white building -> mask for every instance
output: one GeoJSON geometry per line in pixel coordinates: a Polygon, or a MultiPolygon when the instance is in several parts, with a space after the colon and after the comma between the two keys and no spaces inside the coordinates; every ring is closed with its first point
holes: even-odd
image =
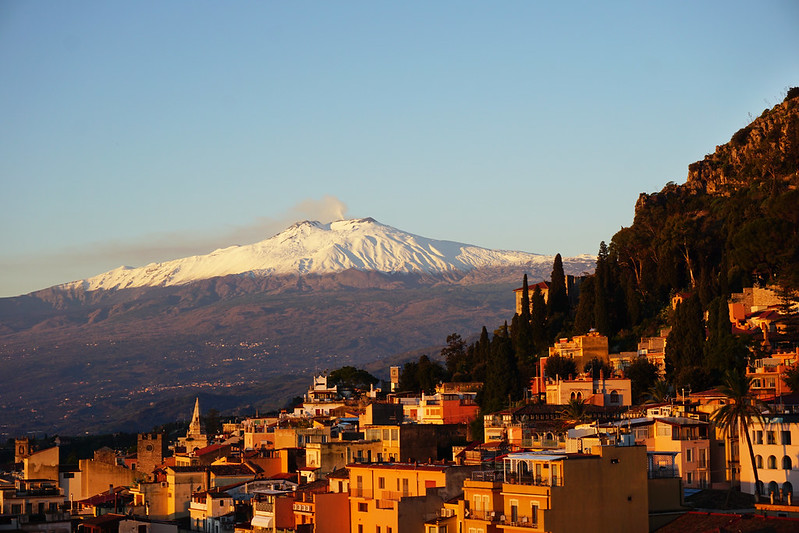
{"type": "MultiPolygon", "coordinates": [[[[775,501],[787,500],[788,494],[793,492],[793,487],[799,487],[799,415],[795,414],[766,415],[762,424],[754,420],[749,430],[760,482],[759,493],[768,498],[773,492],[775,501]]],[[[754,472],[745,439],[742,438],[740,443],[741,491],[753,494],[755,490],[754,472]]]]}

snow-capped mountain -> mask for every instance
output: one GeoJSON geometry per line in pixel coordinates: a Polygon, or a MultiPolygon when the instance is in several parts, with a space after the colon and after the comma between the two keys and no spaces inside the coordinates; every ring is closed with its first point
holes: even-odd
{"type": "MultiPolygon", "coordinates": [[[[493,250],[456,242],[431,239],[411,234],[380,223],[371,218],[338,221],[326,224],[314,221],[298,222],[273,237],[254,244],[219,249],[209,254],[150,264],[141,268],[121,267],[100,275],[60,286],[65,289],[80,288],[90,291],[139,287],[184,285],[196,281],[229,275],[324,274],[340,272],[349,269],[390,273],[416,273],[439,274],[456,271],[465,272],[484,267],[504,267],[518,265],[551,265],[554,257],[517,251],[493,250]]],[[[584,255],[568,259],[573,271],[592,270],[595,257],[584,255]]]]}

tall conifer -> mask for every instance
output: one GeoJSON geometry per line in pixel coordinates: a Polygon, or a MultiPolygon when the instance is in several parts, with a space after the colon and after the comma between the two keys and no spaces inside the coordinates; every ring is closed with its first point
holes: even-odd
{"type": "Polygon", "coordinates": [[[547,316],[550,318],[557,314],[567,314],[569,310],[569,303],[565,275],[561,256],[558,252],[554,259],[547,305],[547,316]]]}

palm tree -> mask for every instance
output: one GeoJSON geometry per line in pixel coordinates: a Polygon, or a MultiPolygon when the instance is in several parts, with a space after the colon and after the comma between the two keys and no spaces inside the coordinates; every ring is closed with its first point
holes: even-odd
{"type": "Polygon", "coordinates": [[[759,490],[760,482],[749,430],[753,420],[763,423],[762,411],[766,407],[751,394],[751,378],[746,375],[743,369],[735,370],[731,369],[726,372],[718,390],[729,399],[728,403],[717,408],[710,417],[714,423],[723,430],[725,435],[733,432],[739,434],[739,442],[741,432],[745,435],[755,480],[755,501],[759,501],[759,490]]]}
{"type": "Polygon", "coordinates": [[[582,398],[572,398],[563,407],[560,412],[564,425],[576,425],[585,421],[588,419],[588,412],[587,405],[582,398]]]}
{"type": "Polygon", "coordinates": [[[673,391],[671,386],[667,381],[660,379],[653,384],[648,390],[646,394],[646,399],[645,403],[660,403],[667,402],[670,398],[673,391]]]}

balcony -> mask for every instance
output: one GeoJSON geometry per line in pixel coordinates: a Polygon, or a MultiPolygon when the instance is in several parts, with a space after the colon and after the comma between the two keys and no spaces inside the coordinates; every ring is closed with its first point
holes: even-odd
{"type": "Polygon", "coordinates": [[[538,528],[539,526],[538,522],[533,520],[532,516],[524,516],[520,515],[515,517],[515,520],[510,517],[503,515],[499,516],[499,524],[518,528],[532,528],[530,529],[538,528]]]}
{"type": "Polygon", "coordinates": [[[488,522],[498,522],[500,519],[502,513],[497,511],[469,510],[466,519],[480,520],[488,522]]]}

